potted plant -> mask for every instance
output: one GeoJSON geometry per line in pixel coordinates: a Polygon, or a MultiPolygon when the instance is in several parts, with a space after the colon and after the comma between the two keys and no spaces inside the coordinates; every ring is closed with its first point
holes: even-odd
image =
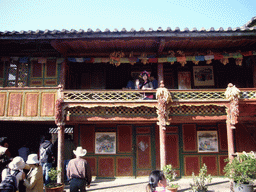
{"type": "Polygon", "coordinates": [[[225,176],[226,176],[234,182],[234,183],[233,187],[235,192],[243,191],[244,192],[251,192],[253,191],[253,187],[252,183],[255,178],[256,174],[256,162],[255,155],[253,152],[249,153],[243,152],[233,159],[234,160],[227,159],[224,161],[228,162],[224,168],[225,176]]]}
{"type": "Polygon", "coordinates": [[[193,171],[192,175],[193,179],[193,183],[191,184],[190,185],[193,192],[206,192],[208,188],[207,184],[210,183],[211,183],[212,178],[210,174],[207,174],[207,167],[204,163],[203,165],[204,166],[200,168],[199,175],[197,176],[196,177],[193,171]]]}
{"type": "Polygon", "coordinates": [[[60,172],[61,174],[61,170],[57,170],[56,168],[51,168],[48,174],[49,174],[49,175],[51,182],[45,186],[45,191],[48,192],[63,192],[64,188],[64,184],[62,183],[57,183],[57,177],[60,172]]]}
{"type": "Polygon", "coordinates": [[[166,188],[167,190],[172,192],[176,192],[179,186],[180,185],[171,183],[170,182],[175,180],[177,175],[175,171],[176,171],[170,163],[169,165],[165,165],[163,168],[163,171],[167,180],[168,184],[168,186],[166,188]]]}

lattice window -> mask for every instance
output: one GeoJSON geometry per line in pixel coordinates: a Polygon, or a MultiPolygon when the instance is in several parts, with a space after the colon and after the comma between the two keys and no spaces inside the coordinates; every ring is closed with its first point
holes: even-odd
{"type": "Polygon", "coordinates": [[[28,64],[26,63],[10,62],[9,64],[8,62],[7,73],[7,86],[10,87],[22,87],[27,86],[28,72],[28,64]]]}
{"type": "Polygon", "coordinates": [[[194,116],[192,115],[206,116],[204,115],[211,116],[219,116],[226,115],[226,109],[225,107],[212,105],[206,106],[200,105],[202,106],[185,106],[171,107],[170,112],[170,116],[183,115],[189,115],[194,116]]]}
{"type": "Polygon", "coordinates": [[[122,117],[134,117],[138,116],[149,117],[157,117],[156,110],[156,108],[151,108],[143,106],[139,107],[132,108],[124,107],[95,107],[93,108],[77,107],[70,108],[66,111],[72,116],[86,116],[90,117],[97,116],[111,117],[115,116],[122,117]]]}

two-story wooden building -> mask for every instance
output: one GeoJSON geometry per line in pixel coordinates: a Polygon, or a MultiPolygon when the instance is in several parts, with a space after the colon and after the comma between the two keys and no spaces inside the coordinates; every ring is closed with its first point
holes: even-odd
{"type": "MultiPolygon", "coordinates": [[[[200,167],[204,162],[208,167],[209,173],[215,176],[223,175],[224,159],[228,157],[229,153],[256,150],[255,118],[256,112],[256,27],[251,26],[256,22],[255,17],[244,26],[235,28],[186,29],[182,30],[178,28],[129,30],[124,29],[111,31],[90,30],[34,31],[0,31],[0,118],[1,136],[8,136],[14,154],[19,145],[25,140],[33,142],[32,151],[37,152],[40,136],[50,128],[59,127],[59,167],[61,165],[64,128],[73,128],[73,138],[76,146],[80,145],[87,150],[86,158],[92,167],[93,175],[104,178],[119,177],[135,177],[148,175],[152,169],[159,169],[162,164],[171,164],[177,168],[179,176],[191,176],[192,172],[198,173],[200,167]],[[143,100],[144,91],[139,90],[127,89],[126,84],[132,78],[136,78],[144,70],[150,72],[159,82],[164,81],[164,85],[173,100],[167,103],[159,97],[152,100],[143,100]],[[235,85],[240,91],[238,100],[229,99],[224,95],[229,83],[235,85]]],[[[152,90],[153,94],[157,95],[157,90],[152,90]]]]}

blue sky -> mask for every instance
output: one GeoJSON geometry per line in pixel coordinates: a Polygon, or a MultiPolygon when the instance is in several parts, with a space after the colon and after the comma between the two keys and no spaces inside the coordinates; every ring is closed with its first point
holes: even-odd
{"type": "Polygon", "coordinates": [[[167,27],[184,29],[186,26],[190,29],[196,27],[197,29],[214,27],[216,29],[222,26],[225,30],[228,27],[240,27],[248,22],[252,17],[256,16],[256,0],[153,0],[155,1],[134,0],[57,0],[0,0],[0,31],[13,31],[43,30],[47,29],[51,30],[74,29],[78,30],[82,29],[86,30],[90,28],[94,30],[98,28],[103,31],[107,28],[111,30],[126,28],[128,31],[134,28],[138,30],[142,27],[146,30],[152,27],[155,31],[158,27],[162,27],[165,31],[167,27]]]}

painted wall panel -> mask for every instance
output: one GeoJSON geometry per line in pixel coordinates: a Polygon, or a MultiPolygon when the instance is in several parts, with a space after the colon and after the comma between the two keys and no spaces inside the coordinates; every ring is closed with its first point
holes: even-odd
{"type": "Polygon", "coordinates": [[[183,150],[186,152],[190,152],[197,151],[197,138],[196,125],[194,124],[183,124],[182,128],[183,130],[183,150]]]}
{"type": "Polygon", "coordinates": [[[198,175],[200,168],[200,161],[199,156],[184,156],[184,168],[185,168],[184,172],[185,176],[191,176],[192,174],[193,171],[196,175],[198,175]]]}
{"type": "Polygon", "coordinates": [[[0,116],[4,116],[5,109],[6,97],[6,93],[0,93],[0,116]]]}
{"type": "Polygon", "coordinates": [[[141,135],[137,136],[137,168],[140,169],[150,169],[151,167],[151,143],[150,136],[144,135],[146,136],[139,136],[141,135]]]}
{"type": "Polygon", "coordinates": [[[42,93],[42,97],[41,112],[41,116],[54,116],[55,114],[54,115],[55,109],[55,93],[42,93]]]}
{"type": "Polygon", "coordinates": [[[224,168],[227,163],[228,162],[223,161],[227,158],[229,157],[226,155],[220,155],[218,159],[220,160],[218,160],[219,164],[219,175],[225,176],[223,175],[225,174],[223,170],[224,170],[224,168]]]}
{"type": "Polygon", "coordinates": [[[236,127],[236,129],[234,131],[236,146],[236,152],[240,152],[244,151],[248,152],[252,151],[256,151],[256,138],[253,137],[250,133],[246,125],[241,124],[237,124],[236,127]]]}
{"type": "Polygon", "coordinates": [[[207,174],[210,174],[214,176],[217,176],[218,174],[217,165],[218,167],[217,162],[217,156],[210,155],[208,156],[201,156],[202,159],[201,168],[205,162],[206,166],[207,166],[207,174]]]}
{"type": "Polygon", "coordinates": [[[98,160],[98,176],[101,177],[114,177],[115,173],[114,168],[114,158],[110,157],[100,157],[98,160]]]}
{"type": "Polygon", "coordinates": [[[39,96],[38,93],[26,93],[25,98],[25,103],[24,116],[27,116],[34,117],[38,115],[38,100],[39,96]]]}
{"type": "Polygon", "coordinates": [[[22,93],[10,93],[9,98],[8,114],[8,116],[12,116],[14,117],[21,116],[21,112],[22,100],[22,93]]]}
{"type": "Polygon", "coordinates": [[[226,151],[228,150],[227,141],[227,133],[226,124],[219,124],[218,127],[219,138],[220,150],[222,151],[226,151]]]}
{"type": "Polygon", "coordinates": [[[87,161],[91,169],[92,176],[96,176],[97,172],[97,165],[96,164],[97,160],[96,162],[96,157],[85,157],[85,158],[87,161]]]}
{"type": "Polygon", "coordinates": [[[81,125],[80,128],[80,138],[81,146],[86,149],[88,153],[94,153],[95,151],[94,152],[95,148],[94,150],[95,144],[95,126],[93,125],[81,125]]]}
{"type": "Polygon", "coordinates": [[[132,164],[133,159],[130,157],[117,157],[116,162],[117,160],[117,174],[115,175],[120,176],[132,176],[133,174],[133,162],[132,164]]]}
{"type": "Polygon", "coordinates": [[[122,153],[123,152],[131,153],[132,151],[132,126],[130,125],[119,125],[118,128],[118,135],[117,139],[118,143],[118,152],[122,153]]]}
{"type": "Polygon", "coordinates": [[[175,167],[173,168],[179,168],[179,150],[178,135],[166,135],[166,162],[167,164],[171,164],[175,167]]]}

